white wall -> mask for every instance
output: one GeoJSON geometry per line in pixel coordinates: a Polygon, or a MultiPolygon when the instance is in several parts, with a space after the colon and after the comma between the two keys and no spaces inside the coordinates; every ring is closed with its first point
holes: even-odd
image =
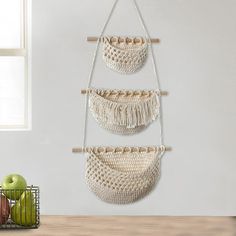
{"type": "MultiPolygon", "coordinates": [[[[111,7],[113,1],[109,0],[39,0],[33,0],[32,16],[33,20],[32,49],[33,130],[29,132],[0,132],[0,178],[9,173],[16,172],[24,175],[30,184],[40,185],[41,191],[41,214],[73,214],[184,215],[236,215],[236,154],[235,150],[236,116],[236,45],[236,17],[235,13],[236,1],[232,0],[142,0],[138,1],[152,37],[161,37],[161,43],[155,46],[162,88],[169,91],[169,96],[163,98],[165,143],[173,147],[173,151],[166,154],[162,162],[162,177],[156,189],[146,198],[134,204],[123,206],[112,205],[101,202],[88,189],[84,180],[85,156],[71,154],[71,147],[82,145],[82,136],[84,113],[84,98],[80,93],[80,89],[86,86],[95,45],[85,41],[87,35],[98,35],[111,7]]],[[[144,69],[133,76],[122,76],[109,70],[103,63],[100,54],[95,73],[94,85],[101,87],[149,88],[155,86],[150,59],[144,69]]],[[[130,137],[121,137],[109,134],[98,126],[90,116],[88,140],[90,145],[158,144],[158,127],[156,123],[143,133],[130,137]]],[[[143,34],[131,1],[121,0],[107,30],[107,34],[126,35],[138,35],[143,34]]]]}

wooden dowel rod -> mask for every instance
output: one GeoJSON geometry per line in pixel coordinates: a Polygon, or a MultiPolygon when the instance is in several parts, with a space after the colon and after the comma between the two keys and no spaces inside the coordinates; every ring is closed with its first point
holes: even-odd
{"type": "MultiPolygon", "coordinates": [[[[89,89],[82,89],[81,92],[81,94],[86,94],[91,92],[93,90],[91,89],[87,90],[89,89]]],[[[168,92],[166,91],[161,91],[160,94],[162,96],[167,96],[168,94],[168,92]]],[[[141,90],[140,89],[140,91],[141,91],[141,90]]]]}
{"type": "MultiPolygon", "coordinates": [[[[111,152],[115,149],[114,148],[118,151],[121,152],[123,148],[126,152],[127,151],[130,149],[129,147],[88,147],[84,148],[80,147],[75,147],[77,148],[73,148],[72,151],[74,153],[82,153],[89,152],[94,149],[95,149],[101,152],[102,151],[106,149],[106,151],[111,152]]],[[[134,151],[138,149],[142,151],[146,150],[146,148],[150,149],[148,150],[150,151],[154,151],[155,149],[155,147],[131,147],[132,150],[134,151]]],[[[172,149],[172,148],[167,146],[166,148],[165,146],[165,151],[171,151],[172,149]]]]}
{"type": "MultiPolygon", "coordinates": [[[[99,38],[100,37],[92,36],[88,36],[87,39],[88,42],[96,42],[99,38]]],[[[160,39],[158,38],[151,38],[151,43],[160,43],[160,39]]],[[[133,42],[138,43],[141,41],[138,39],[139,38],[135,39],[135,41],[133,42]]],[[[124,41],[121,36],[120,41],[123,42],[124,41]]],[[[115,41],[115,38],[114,39],[115,41]]]]}

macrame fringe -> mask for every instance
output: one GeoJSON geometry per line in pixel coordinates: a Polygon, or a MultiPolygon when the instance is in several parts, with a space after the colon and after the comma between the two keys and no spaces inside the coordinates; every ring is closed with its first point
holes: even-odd
{"type": "Polygon", "coordinates": [[[146,126],[150,123],[156,119],[159,113],[159,104],[158,95],[154,93],[149,97],[144,98],[140,98],[135,100],[129,97],[126,102],[113,101],[103,97],[97,94],[95,90],[90,94],[89,105],[91,110],[96,119],[108,124],[115,125],[125,126],[127,128],[134,128],[142,125],[146,126]]]}

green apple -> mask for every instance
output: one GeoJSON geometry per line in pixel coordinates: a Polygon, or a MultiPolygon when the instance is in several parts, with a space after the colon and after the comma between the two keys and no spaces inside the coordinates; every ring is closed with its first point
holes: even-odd
{"type": "Polygon", "coordinates": [[[9,175],[4,177],[3,181],[2,182],[2,189],[4,190],[3,192],[6,197],[12,200],[18,200],[23,192],[24,192],[27,187],[27,185],[26,181],[23,176],[16,174],[11,174],[9,175]]]}
{"type": "Polygon", "coordinates": [[[9,217],[10,213],[10,207],[8,199],[7,200],[6,196],[2,195],[0,195],[0,225],[3,224],[5,224],[7,221],[9,217]]]}
{"type": "Polygon", "coordinates": [[[11,219],[17,224],[24,226],[31,226],[35,224],[36,224],[37,218],[36,205],[35,207],[34,195],[30,190],[26,190],[28,191],[23,192],[20,198],[16,203],[11,209],[11,219]]]}

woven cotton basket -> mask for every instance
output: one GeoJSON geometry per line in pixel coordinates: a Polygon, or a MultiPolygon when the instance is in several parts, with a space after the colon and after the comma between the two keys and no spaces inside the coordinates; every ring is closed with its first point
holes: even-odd
{"type": "Polygon", "coordinates": [[[152,190],[160,176],[160,160],[163,150],[157,149],[151,152],[147,150],[140,152],[98,152],[94,151],[90,153],[87,160],[86,175],[86,180],[89,187],[100,199],[108,203],[121,204],[125,204],[134,202],[145,196],[147,194],[152,190]]]}
{"type": "Polygon", "coordinates": [[[104,128],[114,133],[127,135],[132,134],[139,132],[145,128],[153,121],[158,117],[159,113],[159,100],[158,96],[157,91],[151,90],[142,91],[126,90],[109,90],[93,89],[89,96],[89,106],[92,113],[97,122],[104,128]]]}
{"type": "Polygon", "coordinates": [[[135,43],[135,38],[129,38],[130,40],[129,42],[125,36],[122,41],[123,42],[120,42],[119,37],[111,37],[105,36],[107,37],[103,37],[103,58],[107,66],[112,69],[118,72],[127,74],[135,72],[142,67],[146,60],[148,52],[148,47],[147,40],[141,37],[139,39],[140,43],[135,43]],[[115,39],[114,41],[111,39],[115,39]]]}

